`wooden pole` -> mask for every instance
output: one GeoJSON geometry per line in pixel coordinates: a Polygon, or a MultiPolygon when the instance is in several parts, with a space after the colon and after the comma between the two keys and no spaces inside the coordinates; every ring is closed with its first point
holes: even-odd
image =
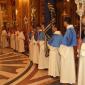
{"type": "Polygon", "coordinates": [[[80,38],[81,40],[82,28],[82,16],[80,16],[80,38]]]}

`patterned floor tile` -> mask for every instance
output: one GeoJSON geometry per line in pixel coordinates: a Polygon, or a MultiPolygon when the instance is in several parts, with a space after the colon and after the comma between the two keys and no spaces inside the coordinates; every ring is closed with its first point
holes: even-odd
{"type": "Polygon", "coordinates": [[[55,79],[49,76],[48,75],[48,70],[38,70],[38,66],[32,63],[29,59],[29,57],[23,54],[17,53],[12,50],[13,49],[6,48],[4,49],[0,49],[0,85],[63,85],[59,83],[59,78],[57,78],[55,79]]]}
{"type": "Polygon", "coordinates": [[[14,52],[13,50],[6,48],[4,49],[0,49],[0,85],[4,85],[2,84],[5,83],[12,79],[12,78],[16,78],[18,74],[19,75],[22,71],[23,73],[23,71],[26,67],[30,61],[29,61],[28,57],[22,54],[14,52]]]}

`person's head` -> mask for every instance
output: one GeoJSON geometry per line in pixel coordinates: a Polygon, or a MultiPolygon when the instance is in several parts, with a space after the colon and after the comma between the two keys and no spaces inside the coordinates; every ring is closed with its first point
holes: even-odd
{"type": "Polygon", "coordinates": [[[45,24],[43,22],[41,25],[42,30],[43,29],[45,28],[45,24]]]}
{"type": "Polygon", "coordinates": [[[64,27],[68,27],[67,26],[72,24],[72,22],[71,17],[65,17],[64,22],[64,27]]]}
{"type": "Polygon", "coordinates": [[[38,30],[42,29],[40,25],[37,25],[37,30],[38,30]]]}
{"type": "Polygon", "coordinates": [[[53,32],[58,31],[58,29],[56,25],[54,23],[52,26],[52,30],[53,32]]]}
{"type": "Polygon", "coordinates": [[[32,35],[34,35],[34,30],[31,30],[32,35]]]}
{"type": "Polygon", "coordinates": [[[22,32],[24,30],[21,28],[20,27],[19,32],[22,32]]]}

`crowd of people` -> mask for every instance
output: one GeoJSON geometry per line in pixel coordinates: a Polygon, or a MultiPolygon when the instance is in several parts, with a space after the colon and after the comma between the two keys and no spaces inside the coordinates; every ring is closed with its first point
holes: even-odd
{"type": "Polygon", "coordinates": [[[5,48],[9,47],[15,51],[22,53],[25,52],[25,47],[24,49],[25,46],[24,45],[25,37],[23,31],[19,30],[20,31],[13,29],[10,30],[12,31],[5,31],[7,30],[3,28],[1,34],[1,38],[0,36],[1,40],[1,48],[5,48]]]}
{"type": "MultiPolygon", "coordinates": [[[[71,84],[75,84],[77,79],[76,72],[74,52],[74,47],[77,46],[78,46],[77,37],[74,27],[72,24],[72,21],[70,17],[66,17],[64,20],[64,26],[66,29],[66,31],[64,35],[62,35],[62,33],[59,28],[57,28],[56,24],[53,24],[52,26],[52,30],[53,34],[51,38],[47,42],[47,38],[44,30],[45,28],[44,24],[38,25],[37,24],[37,28],[32,30],[28,35],[29,41],[29,57],[32,62],[37,65],[38,65],[38,69],[48,69],[48,75],[54,78],[57,77],[61,78],[60,79],[60,83],[71,84]],[[47,51],[49,55],[47,56],[46,57],[47,51]]],[[[18,52],[22,52],[21,53],[25,52],[24,42],[26,38],[25,37],[23,31],[13,30],[12,31],[7,33],[5,29],[3,29],[1,35],[1,39],[2,47],[4,48],[8,46],[18,52]]],[[[85,42],[85,33],[84,36],[82,40],[80,40],[80,44],[83,43],[81,47],[81,51],[79,47],[80,52],[79,54],[80,60],[78,81],[78,85],[84,85],[85,83],[85,66],[84,60],[85,62],[85,42]]]]}

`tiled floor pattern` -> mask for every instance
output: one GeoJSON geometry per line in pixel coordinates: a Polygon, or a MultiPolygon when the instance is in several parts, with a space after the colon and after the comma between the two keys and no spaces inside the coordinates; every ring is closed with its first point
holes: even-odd
{"type": "Polygon", "coordinates": [[[59,82],[59,78],[56,78],[54,79],[47,75],[48,70],[39,70],[37,69],[37,65],[32,64],[29,59],[28,56],[24,55],[25,54],[20,54],[15,52],[10,49],[7,48],[2,50],[0,48],[0,85],[62,85],[57,82],[59,82]],[[25,72],[26,73],[21,76],[22,77],[16,78],[19,76],[23,73],[25,72]],[[15,79],[11,84],[10,82],[14,79],[15,79]],[[30,67],[29,69],[27,68],[30,67]]]}
{"type": "Polygon", "coordinates": [[[25,56],[25,55],[13,52],[11,49],[6,49],[8,48],[4,49],[2,49],[4,50],[0,49],[0,85],[3,85],[11,79],[18,77],[16,76],[22,73],[21,72],[26,68],[26,67],[29,63],[30,62],[27,56],[25,56]]]}
{"type": "Polygon", "coordinates": [[[36,65],[34,65],[33,64],[32,69],[29,75],[22,80],[22,81],[17,84],[18,85],[47,85],[56,81],[58,81],[58,79],[54,79],[47,75],[47,70],[38,70],[36,65]]]}

